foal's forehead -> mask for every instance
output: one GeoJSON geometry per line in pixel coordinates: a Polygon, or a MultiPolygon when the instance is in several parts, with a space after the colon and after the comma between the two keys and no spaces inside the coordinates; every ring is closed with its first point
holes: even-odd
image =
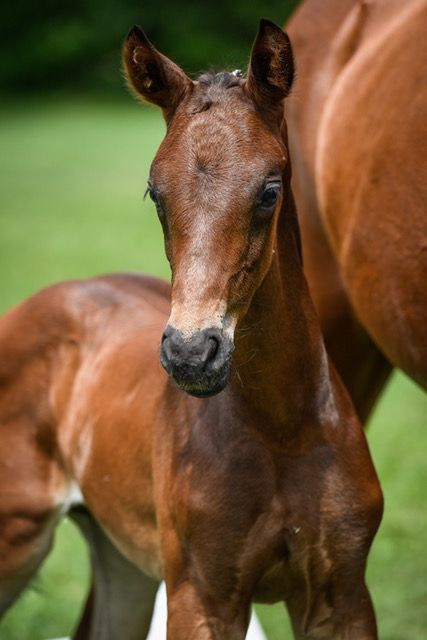
{"type": "Polygon", "coordinates": [[[216,178],[234,175],[259,176],[281,170],[285,159],[286,152],[280,140],[276,138],[245,93],[239,80],[229,83],[213,81],[212,85],[204,85],[203,76],[191,95],[183,104],[161,146],[153,164],[153,169],[165,176],[171,172],[199,173],[216,178]]]}

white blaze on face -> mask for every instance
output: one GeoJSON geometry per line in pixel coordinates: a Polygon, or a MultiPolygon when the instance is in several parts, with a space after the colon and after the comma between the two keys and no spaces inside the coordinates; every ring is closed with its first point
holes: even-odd
{"type": "Polygon", "coordinates": [[[223,332],[232,342],[237,319],[228,312],[227,301],[230,275],[235,269],[235,260],[230,253],[230,246],[219,249],[214,227],[221,224],[221,218],[227,216],[216,213],[212,208],[199,214],[195,211],[191,220],[188,224],[188,238],[178,261],[173,279],[170,325],[179,331],[185,338],[189,338],[197,332],[206,329],[215,328],[223,332]]]}
{"type": "Polygon", "coordinates": [[[227,313],[227,305],[225,301],[221,300],[211,300],[201,305],[197,303],[193,304],[189,302],[185,304],[180,304],[172,302],[172,310],[168,324],[179,331],[186,338],[190,339],[192,335],[201,330],[215,328],[221,331],[233,342],[235,327],[238,319],[227,313]]]}

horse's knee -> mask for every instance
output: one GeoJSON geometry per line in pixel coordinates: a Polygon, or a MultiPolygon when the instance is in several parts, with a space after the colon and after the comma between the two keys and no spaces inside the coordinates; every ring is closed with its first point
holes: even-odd
{"type": "Polygon", "coordinates": [[[205,596],[195,585],[189,582],[184,582],[172,593],[168,595],[168,605],[167,638],[178,640],[194,639],[201,640],[243,640],[246,636],[246,632],[249,624],[250,612],[247,602],[231,609],[226,606],[216,606],[212,608],[205,596]]]}

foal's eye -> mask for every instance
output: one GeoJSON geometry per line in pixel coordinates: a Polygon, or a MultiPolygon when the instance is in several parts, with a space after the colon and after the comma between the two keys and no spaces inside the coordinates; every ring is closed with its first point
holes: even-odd
{"type": "Polygon", "coordinates": [[[279,181],[274,183],[270,183],[266,185],[258,200],[257,205],[257,211],[264,215],[272,214],[279,198],[280,194],[280,185],[279,181]]]}
{"type": "Polygon", "coordinates": [[[157,208],[160,204],[159,199],[157,194],[156,193],[156,192],[149,188],[148,190],[148,194],[150,198],[157,208]]]}
{"type": "Polygon", "coordinates": [[[155,206],[158,214],[161,215],[162,213],[162,209],[159,197],[157,193],[149,183],[145,195],[147,195],[148,194],[155,206]]]}
{"type": "Polygon", "coordinates": [[[265,208],[269,208],[274,205],[275,205],[278,198],[278,190],[272,187],[268,187],[264,192],[262,196],[261,205],[261,206],[265,208]]]}

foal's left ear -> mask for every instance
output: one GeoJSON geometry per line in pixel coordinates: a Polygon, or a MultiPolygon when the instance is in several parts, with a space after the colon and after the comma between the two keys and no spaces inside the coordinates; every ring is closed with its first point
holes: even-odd
{"type": "Polygon", "coordinates": [[[248,71],[247,88],[248,93],[259,107],[269,109],[281,106],[281,102],[290,92],[294,76],[294,62],[292,49],[289,37],[283,30],[270,20],[261,19],[257,36],[253,44],[248,71]]]}
{"type": "Polygon", "coordinates": [[[165,118],[168,123],[176,109],[188,91],[192,88],[193,84],[184,71],[168,58],[159,52],[151,43],[140,27],[134,26],[129,33],[123,47],[123,60],[127,79],[130,87],[138,97],[161,107],[165,118]]]}

